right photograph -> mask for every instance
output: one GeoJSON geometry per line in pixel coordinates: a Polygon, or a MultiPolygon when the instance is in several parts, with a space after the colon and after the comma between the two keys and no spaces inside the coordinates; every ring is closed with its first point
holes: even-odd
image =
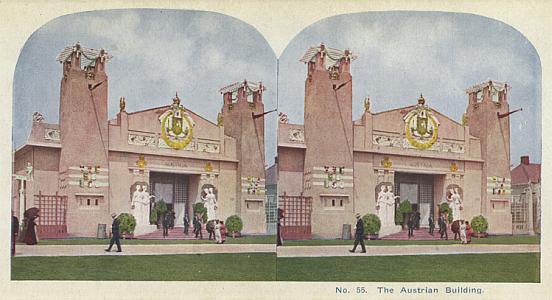
{"type": "MultiPolygon", "coordinates": [[[[293,281],[512,282],[540,282],[541,69],[539,56],[530,42],[519,31],[504,23],[476,15],[439,12],[413,12],[404,11],[350,14],[327,18],[306,28],[292,40],[278,61],[278,108],[279,114],[277,156],[266,176],[275,182],[278,201],[277,260],[278,280],[293,281]]],[[[478,290],[472,287],[453,287],[446,294],[478,294],[478,290]]]]}

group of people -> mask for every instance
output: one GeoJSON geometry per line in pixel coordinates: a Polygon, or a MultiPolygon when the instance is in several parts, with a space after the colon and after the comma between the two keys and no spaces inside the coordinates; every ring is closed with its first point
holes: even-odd
{"type": "Polygon", "coordinates": [[[460,235],[461,243],[463,244],[467,244],[471,243],[471,239],[472,231],[471,227],[468,221],[460,221],[461,225],[460,226],[460,235]]]}
{"type": "Polygon", "coordinates": [[[19,220],[20,219],[16,217],[13,211],[12,212],[11,248],[11,255],[14,256],[16,243],[18,239],[22,242],[28,245],[36,245],[38,242],[38,236],[36,231],[37,225],[36,220],[39,216],[40,209],[36,208],[32,208],[25,211],[23,220],[21,225],[19,220]],[[20,230],[20,225],[23,227],[20,230]]]}
{"type": "MultiPolygon", "coordinates": [[[[226,236],[227,232],[226,227],[223,221],[218,219],[208,221],[206,225],[206,229],[209,234],[208,238],[210,241],[213,237],[216,240],[217,244],[223,244],[226,240],[226,236]]],[[[195,214],[193,221],[193,232],[196,238],[203,239],[202,227],[203,223],[201,214],[195,214]]],[[[189,234],[189,220],[187,214],[184,217],[184,234],[187,235],[189,234]]]]}

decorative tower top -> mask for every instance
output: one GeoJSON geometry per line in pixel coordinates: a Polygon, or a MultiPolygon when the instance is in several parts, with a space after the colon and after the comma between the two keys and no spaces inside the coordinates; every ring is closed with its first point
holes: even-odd
{"type": "Polygon", "coordinates": [[[309,48],[300,60],[302,62],[307,63],[311,62],[315,62],[319,53],[321,58],[323,58],[325,68],[328,70],[334,67],[338,67],[344,58],[348,62],[355,60],[358,56],[353,54],[349,49],[342,50],[326,47],[324,43],[322,43],[318,46],[314,46],[309,48]]]}
{"type": "Polygon", "coordinates": [[[95,67],[97,62],[104,63],[114,56],[108,54],[104,49],[95,49],[83,47],[77,42],[75,45],[65,47],[62,51],[57,57],[57,61],[61,63],[70,62],[74,60],[75,62],[80,61],[80,68],[95,67]]]}
{"type": "Polygon", "coordinates": [[[489,99],[496,104],[507,101],[506,95],[508,91],[511,87],[506,83],[504,83],[490,80],[490,79],[479,84],[473,85],[464,91],[470,96],[470,101],[474,101],[476,103],[480,103],[485,99],[489,99]]]}
{"type": "Polygon", "coordinates": [[[179,97],[178,96],[177,92],[176,91],[175,97],[173,99],[173,105],[177,107],[181,106],[180,105],[180,101],[181,102],[179,97]]]}
{"type": "Polygon", "coordinates": [[[249,103],[251,107],[254,107],[257,102],[262,104],[262,93],[266,89],[262,82],[254,83],[256,82],[250,82],[244,79],[243,81],[233,83],[222,88],[218,91],[223,95],[225,105],[226,104],[231,105],[241,100],[245,100],[249,103]]]}
{"type": "Polygon", "coordinates": [[[418,104],[423,106],[424,104],[425,106],[425,100],[422,94],[420,94],[420,97],[418,99],[418,104]]]}

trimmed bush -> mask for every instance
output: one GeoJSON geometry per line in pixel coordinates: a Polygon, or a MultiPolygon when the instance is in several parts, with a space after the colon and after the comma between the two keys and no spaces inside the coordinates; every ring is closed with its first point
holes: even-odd
{"type": "Polygon", "coordinates": [[[199,202],[194,204],[193,209],[194,215],[199,214],[201,214],[202,218],[202,222],[205,224],[207,221],[207,209],[205,208],[203,203],[199,202]]]}
{"type": "Polygon", "coordinates": [[[401,201],[395,215],[395,223],[398,224],[403,225],[404,221],[404,215],[412,212],[412,206],[410,202],[406,199],[403,201],[401,201]]]}
{"type": "Polygon", "coordinates": [[[378,234],[381,227],[381,222],[378,216],[374,214],[367,214],[362,217],[364,224],[364,230],[365,234],[373,235],[378,234]]]}
{"type": "Polygon", "coordinates": [[[441,203],[440,206],[440,210],[439,208],[440,213],[446,213],[448,217],[447,216],[448,222],[448,223],[452,223],[453,219],[452,209],[450,207],[448,203],[441,203]]]}
{"type": "Polygon", "coordinates": [[[471,227],[473,231],[479,233],[486,232],[488,228],[488,222],[484,216],[480,215],[472,218],[471,223],[471,227]]]}
{"type": "Polygon", "coordinates": [[[155,202],[154,206],[152,209],[150,216],[150,224],[154,224],[158,225],[159,218],[168,211],[168,208],[166,204],[163,200],[163,199],[158,200],[160,201],[155,202]]]}
{"type": "Polygon", "coordinates": [[[130,234],[134,232],[136,226],[136,222],[135,218],[132,214],[128,213],[122,213],[116,218],[120,221],[119,228],[121,234],[130,234]]]}
{"type": "Polygon", "coordinates": [[[231,233],[229,234],[240,232],[243,228],[243,223],[240,217],[236,215],[232,215],[226,219],[225,225],[228,233],[231,233]]]}

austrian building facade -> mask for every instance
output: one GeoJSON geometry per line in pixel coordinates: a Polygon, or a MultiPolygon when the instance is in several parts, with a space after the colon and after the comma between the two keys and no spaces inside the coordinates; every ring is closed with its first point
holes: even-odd
{"type": "MultiPolygon", "coordinates": [[[[511,201],[510,147],[508,84],[491,81],[480,83],[466,89],[466,111],[461,123],[430,107],[432,100],[413,94],[413,105],[380,112],[371,112],[369,99],[365,100],[364,112],[359,120],[352,119],[352,87],[354,82],[350,67],[357,56],[348,50],[333,49],[322,45],[309,48],[301,60],[306,66],[304,114],[304,124],[291,124],[282,111],[278,131],[278,193],[280,197],[300,195],[311,199],[309,210],[312,238],[341,238],[343,224],[354,224],[355,213],[372,213],[393,218],[396,202],[408,200],[421,215],[421,226],[428,226],[428,216],[438,219],[440,203],[458,204],[455,219],[469,220],[478,214],[488,218],[490,234],[512,234],[511,201]],[[388,205],[392,212],[384,211],[388,205]],[[392,199],[389,204],[384,199],[392,199]]],[[[384,236],[400,230],[393,224],[386,223],[384,236]]],[[[293,207],[289,206],[286,215],[292,215],[293,207]]]]}
{"type": "Polygon", "coordinates": [[[134,112],[126,112],[126,99],[120,98],[120,110],[114,119],[108,119],[108,77],[106,69],[110,56],[106,51],[86,48],[77,45],[64,49],[59,55],[61,81],[59,111],[59,120],[57,124],[46,123],[40,114],[35,114],[32,129],[27,142],[14,152],[13,209],[22,218],[25,209],[35,206],[41,209],[39,228],[52,230],[68,236],[95,236],[98,224],[110,224],[110,213],[133,213],[133,202],[141,193],[156,201],[163,199],[176,215],[176,226],[182,226],[184,213],[192,218],[193,204],[204,200],[206,191],[216,195],[216,219],[224,220],[231,215],[238,215],[243,219],[244,233],[266,233],[265,201],[264,108],[262,97],[265,87],[260,83],[238,82],[220,89],[223,104],[216,124],[185,108],[185,98],[177,95],[172,100],[167,98],[167,105],[134,112]]]}

